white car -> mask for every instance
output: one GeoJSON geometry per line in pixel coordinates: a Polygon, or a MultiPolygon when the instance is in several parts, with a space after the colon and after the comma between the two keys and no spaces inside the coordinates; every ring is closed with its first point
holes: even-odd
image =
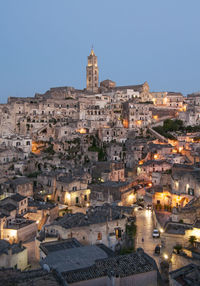
{"type": "Polygon", "coordinates": [[[160,231],[159,233],[158,229],[154,229],[153,232],[152,236],[154,237],[152,238],[159,238],[160,236],[160,231]]]}

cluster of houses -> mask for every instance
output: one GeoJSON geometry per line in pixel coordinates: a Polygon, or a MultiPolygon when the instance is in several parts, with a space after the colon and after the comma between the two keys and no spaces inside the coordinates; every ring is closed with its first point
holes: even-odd
{"type": "MultiPolygon", "coordinates": [[[[0,266],[6,268],[0,275],[12,283],[16,277],[16,281],[51,281],[52,285],[116,285],[159,285],[160,276],[154,260],[141,249],[131,253],[122,255],[122,249],[127,242],[127,225],[135,219],[134,205],[148,196],[154,209],[156,224],[160,227],[156,212],[168,212],[169,220],[164,226],[163,240],[172,237],[179,242],[191,234],[199,232],[200,162],[200,135],[197,131],[188,133],[183,131],[171,135],[176,138],[172,140],[157,132],[153,127],[162,126],[165,119],[172,120],[179,119],[186,128],[199,125],[199,113],[200,93],[195,93],[184,97],[181,93],[171,92],[150,92],[148,82],[138,85],[118,86],[111,80],[102,81],[99,87],[97,58],[93,50],[88,58],[86,90],[78,90],[71,87],[52,88],[43,94],[37,94],[32,98],[9,98],[8,103],[0,105],[0,266]],[[33,267],[36,262],[38,270],[23,271],[33,267]],[[30,240],[34,249],[34,256],[30,250],[30,240]],[[177,227],[180,233],[174,233],[177,227]]],[[[172,280],[176,280],[178,273],[171,273],[172,280]]]]}

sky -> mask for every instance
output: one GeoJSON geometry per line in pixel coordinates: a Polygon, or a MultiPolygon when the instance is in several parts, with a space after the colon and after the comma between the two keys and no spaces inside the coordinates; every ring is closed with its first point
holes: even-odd
{"type": "Polygon", "coordinates": [[[5,103],[10,95],[22,97],[32,96],[36,93],[43,93],[51,87],[62,86],[71,86],[82,89],[86,84],[86,70],[87,58],[93,44],[95,53],[98,57],[100,81],[108,78],[114,81],[119,85],[138,84],[147,81],[151,91],[179,91],[185,94],[200,91],[200,22],[199,18],[200,0],[92,0],[0,0],[0,103],[5,103]]]}

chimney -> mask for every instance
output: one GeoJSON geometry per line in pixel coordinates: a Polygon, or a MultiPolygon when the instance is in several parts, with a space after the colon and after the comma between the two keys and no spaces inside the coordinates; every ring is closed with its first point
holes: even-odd
{"type": "Polygon", "coordinates": [[[8,255],[11,256],[12,256],[12,248],[10,246],[8,249],[8,255]]]}

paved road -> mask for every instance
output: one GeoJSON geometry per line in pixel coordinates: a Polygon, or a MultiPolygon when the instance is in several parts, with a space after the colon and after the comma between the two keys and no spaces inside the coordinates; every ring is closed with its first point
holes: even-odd
{"type": "Polygon", "coordinates": [[[142,247],[146,253],[153,257],[156,261],[158,266],[159,266],[159,256],[155,255],[154,253],[155,247],[156,245],[161,243],[160,238],[156,238],[156,239],[152,237],[152,233],[154,228],[153,223],[152,212],[148,210],[140,210],[142,211],[137,211],[136,216],[137,233],[136,238],[136,250],[138,247],[142,247]],[[144,242],[142,242],[142,238],[144,238],[144,242]]]}

